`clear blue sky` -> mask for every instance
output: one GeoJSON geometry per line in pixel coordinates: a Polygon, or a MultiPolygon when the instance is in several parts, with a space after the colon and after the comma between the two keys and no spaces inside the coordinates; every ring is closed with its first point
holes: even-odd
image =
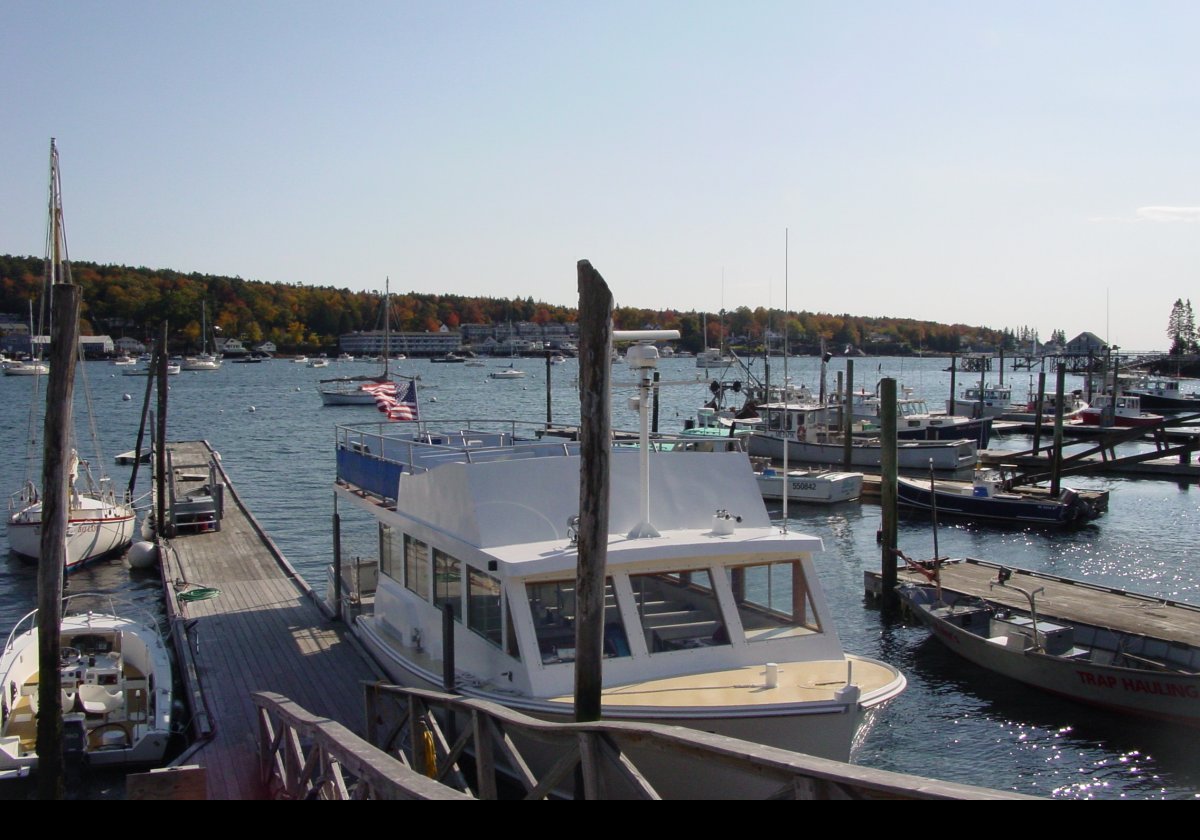
{"type": "Polygon", "coordinates": [[[267,281],[379,289],[390,274],[393,289],[537,298],[574,305],[576,260],[587,257],[605,275],[620,305],[717,309],[733,307],[784,304],[784,229],[790,230],[788,301],[792,308],[1038,329],[1095,332],[1130,350],[1162,347],[1173,300],[1200,295],[1200,4],[1192,2],[564,2],[0,2],[0,252],[39,255],[43,250],[48,140],[58,137],[72,258],[230,275],[267,281]]]}

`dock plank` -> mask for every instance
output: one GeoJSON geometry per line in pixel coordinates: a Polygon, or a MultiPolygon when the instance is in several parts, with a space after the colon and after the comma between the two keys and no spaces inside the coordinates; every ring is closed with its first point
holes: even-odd
{"type": "MultiPolygon", "coordinates": [[[[258,798],[265,794],[258,778],[257,713],[250,695],[257,690],[284,694],[315,715],[331,718],[359,735],[364,731],[361,681],[379,680],[381,673],[349,638],[345,628],[326,617],[310,587],[298,576],[244,507],[218,460],[218,477],[225,486],[224,514],[219,530],[182,533],[164,542],[162,570],[169,617],[176,628],[187,628],[187,639],[179,642],[180,653],[191,658],[199,690],[211,719],[214,736],[187,752],[186,761],[206,768],[209,799],[258,798]],[[221,594],[208,600],[186,601],[177,596],[196,587],[217,588],[221,594]]],[[[170,443],[175,463],[206,463],[214,454],[206,442],[170,443]]]]}
{"type": "MultiPolygon", "coordinates": [[[[1042,587],[1045,591],[1035,597],[1039,616],[1084,623],[1196,646],[1200,644],[1200,607],[1158,598],[1120,592],[1109,588],[1021,569],[1014,569],[1010,583],[1025,589],[1042,587]]],[[[991,584],[996,578],[1000,565],[969,559],[943,564],[940,574],[942,585],[947,590],[988,599],[1016,609],[1028,610],[1028,601],[1018,592],[991,584]]],[[[914,570],[900,569],[899,582],[926,583],[926,579],[914,570]]],[[[878,574],[869,572],[869,586],[878,586],[878,574]]]]}

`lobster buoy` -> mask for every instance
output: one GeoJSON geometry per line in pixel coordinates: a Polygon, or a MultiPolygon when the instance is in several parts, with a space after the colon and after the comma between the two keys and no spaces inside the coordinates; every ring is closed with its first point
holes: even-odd
{"type": "Polygon", "coordinates": [[[146,569],[154,567],[157,562],[158,556],[157,546],[153,542],[145,541],[137,541],[131,545],[127,557],[130,567],[136,569],[146,569]]]}

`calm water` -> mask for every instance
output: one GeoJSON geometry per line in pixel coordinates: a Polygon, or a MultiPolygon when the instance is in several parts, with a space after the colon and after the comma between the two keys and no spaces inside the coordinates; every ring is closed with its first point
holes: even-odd
{"type": "MultiPolygon", "coordinates": [[[[897,664],[909,679],[909,689],[888,709],[858,760],[870,766],[1028,793],[1069,798],[1190,797],[1200,788],[1200,753],[1195,732],[1095,712],[992,677],[956,659],[918,628],[887,622],[862,602],[862,570],[879,566],[879,507],[854,503],[831,508],[791,507],[791,525],[822,537],[826,550],[816,561],[847,649],[897,664]]],[[[314,389],[318,378],[375,371],[369,364],[335,363],[322,371],[277,359],[261,365],[226,364],[221,371],[188,373],[171,378],[169,419],[171,439],[208,439],[219,452],[240,495],[298,570],[319,590],[330,558],[334,427],[337,423],[376,422],[380,415],[372,407],[323,407],[314,389]]],[[[939,539],[942,554],[973,556],[1077,577],[1200,604],[1200,578],[1194,568],[1200,490],[1176,482],[1078,479],[1071,484],[1112,489],[1110,512],[1093,526],[1067,533],[943,526],[939,539]]],[[[544,362],[517,360],[530,374],[525,380],[489,381],[488,369],[407,361],[401,370],[422,375],[421,408],[424,417],[545,419],[544,362]]],[[[110,474],[127,483],[130,468],[112,466],[113,455],[134,448],[146,379],[125,376],[107,362],[85,364],[110,474]]],[[[11,433],[0,441],[0,489],[16,492],[25,476],[25,441],[31,385],[25,377],[0,377],[0,418],[11,433]]],[[[892,376],[932,403],[950,395],[946,359],[861,359],[856,361],[855,384],[873,387],[879,376],[892,376]]],[[[691,358],[663,361],[663,381],[692,383],[663,387],[660,428],[677,429],[708,396],[691,358]]],[[[155,573],[134,576],[116,560],[71,575],[70,590],[118,589],[147,604],[159,598],[155,573]]],[[[3,568],[7,579],[0,600],[0,626],[6,629],[35,605],[36,569],[11,557],[3,568]]],[[[570,422],[578,418],[574,360],[554,368],[553,419],[570,422]]],[[[343,532],[349,553],[373,554],[375,537],[372,524],[342,505],[343,532]]],[[[900,545],[912,557],[932,556],[929,524],[916,520],[901,523],[900,545]]],[[[614,375],[614,424],[635,429],[636,417],[625,407],[634,377],[621,366],[614,375]]],[[[816,389],[818,367],[815,358],[789,361],[791,378],[816,389]]],[[[1006,378],[1023,397],[1029,374],[1008,372],[1006,378]]],[[[830,389],[844,363],[839,358],[830,364],[830,389]]],[[[150,486],[143,468],[139,494],[150,486]]]]}

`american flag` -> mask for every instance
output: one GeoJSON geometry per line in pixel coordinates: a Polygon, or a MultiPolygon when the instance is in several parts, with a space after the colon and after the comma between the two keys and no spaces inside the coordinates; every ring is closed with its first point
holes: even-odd
{"type": "Polygon", "coordinates": [[[374,394],[377,407],[381,412],[385,413],[390,421],[419,421],[419,413],[415,381],[409,381],[402,393],[398,393],[397,385],[393,382],[384,383],[377,385],[364,385],[362,389],[374,394]]]}

